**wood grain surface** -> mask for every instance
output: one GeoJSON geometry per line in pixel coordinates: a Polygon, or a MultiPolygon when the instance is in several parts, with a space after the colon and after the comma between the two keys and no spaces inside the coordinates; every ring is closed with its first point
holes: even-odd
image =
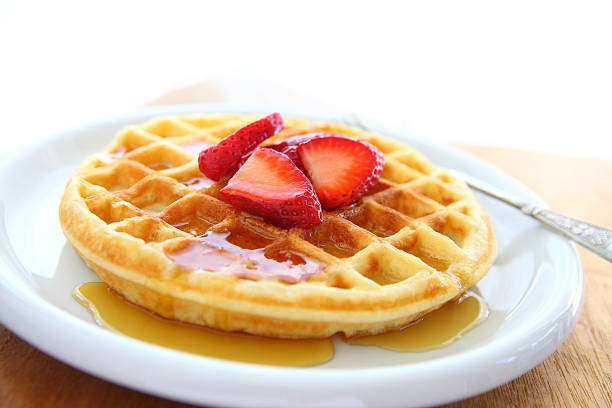
{"type": "MultiPolygon", "coordinates": [[[[517,379],[490,392],[446,406],[454,408],[478,406],[493,407],[612,407],[612,264],[580,248],[585,278],[585,301],[581,316],[574,330],[562,346],[539,366],[517,379]]],[[[0,325],[0,407],[22,408],[73,407],[145,407],[149,408],[170,407],[174,408],[191,406],[146,395],[96,378],[65,365],[33,348],[0,325]]],[[[612,226],[612,161],[580,159],[504,148],[460,146],[465,150],[491,163],[520,180],[540,195],[556,210],[596,224],[612,226]]]]}

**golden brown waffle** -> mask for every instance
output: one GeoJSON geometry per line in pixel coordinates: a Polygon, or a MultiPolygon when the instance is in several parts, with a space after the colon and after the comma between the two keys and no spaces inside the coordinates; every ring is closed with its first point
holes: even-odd
{"type": "Polygon", "coordinates": [[[485,276],[496,254],[496,239],[488,216],[465,185],[443,170],[433,167],[423,156],[405,145],[359,129],[341,125],[285,117],[286,128],[263,144],[270,144],[289,136],[319,131],[331,131],[368,141],[384,152],[386,164],[379,183],[357,204],[332,212],[324,212],[324,223],[311,231],[298,228],[286,230],[268,224],[221,201],[218,192],[227,182],[227,177],[215,183],[199,173],[197,152],[263,115],[211,114],[196,116],[164,117],[120,131],[105,152],[88,158],[69,180],[60,206],[60,223],[69,242],[98,275],[125,298],[161,316],[224,330],[279,337],[326,337],[340,331],[347,335],[375,333],[401,327],[458,296],[485,276]]]}

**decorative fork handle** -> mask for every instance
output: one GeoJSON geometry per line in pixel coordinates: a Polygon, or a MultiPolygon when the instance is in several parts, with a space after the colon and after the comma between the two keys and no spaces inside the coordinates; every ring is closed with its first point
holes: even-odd
{"type": "Polygon", "coordinates": [[[571,239],[577,242],[612,263],[612,230],[572,218],[547,209],[543,209],[532,205],[523,205],[520,209],[524,213],[533,217],[571,239]]]}
{"type": "Polygon", "coordinates": [[[524,203],[506,193],[475,178],[458,171],[453,171],[457,176],[465,181],[469,186],[509,204],[519,209],[524,213],[538,220],[597,254],[612,263],[612,230],[598,226],[560,214],[551,210],[538,207],[534,205],[524,203]]]}

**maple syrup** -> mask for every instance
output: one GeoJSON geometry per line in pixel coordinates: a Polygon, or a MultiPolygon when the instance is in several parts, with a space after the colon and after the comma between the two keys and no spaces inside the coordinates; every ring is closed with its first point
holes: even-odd
{"type": "Polygon", "coordinates": [[[324,268],[323,264],[302,254],[286,249],[268,247],[274,240],[243,227],[236,227],[228,232],[207,232],[177,251],[167,252],[166,256],[182,269],[189,271],[203,270],[213,272],[227,267],[229,273],[245,278],[257,280],[269,278],[281,280],[290,283],[296,283],[322,272],[324,268]]]}
{"type": "MultiPolygon", "coordinates": [[[[239,333],[231,333],[164,319],[126,301],[103,282],[90,282],[82,284],[75,289],[73,295],[78,302],[89,309],[97,323],[133,338],[164,347],[204,356],[242,362],[283,366],[305,367],[324,363],[332,359],[335,349],[331,339],[294,340],[270,338],[239,333]]],[[[421,352],[447,345],[460,337],[463,333],[484,320],[488,314],[486,304],[474,295],[466,295],[458,301],[449,303],[425,316],[402,330],[376,335],[343,339],[350,345],[372,345],[395,351],[406,352],[421,352]]]]}
{"type": "Polygon", "coordinates": [[[205,234],[215,223],[208,220],[202,216],[196,215],[195,217],[189,218],[172,223],[173,226],[183,231],[191,234],[195,236],[201,236],[205,234]]]}
{"type": "Polygon", "coordinates": [[[470,294],[463,297],[457,301],[448,303],[436,310],[429,313],[414,323],[398,331],[393,331],[377,335],[365,336],[345,339],[346,343],[358,345],[373,345],[394,351],[413,352],[421,352],[442,347],[457,339],[465,332],[486,318],[488,313],[485,303],[476,296],[470,294]]]}
{"type": "Polygon", "coordinates": [[[252,363],[282,366],[305,367],[325,363],[334,356],[334,347],[331,339],[299,340],[276,339],[237,333],[228,333],[188,324],[174,322],[154,315],[126,301],[113,291],[104,282],[89,282],[81,285],[74,290],[74,297],[79,303],[88,308],[98,323],[133,338],[164,347],[204,356],[228,360],[252,363]]]}
{"type": "Polygon", "coordinates": [[[271,237],[262,235],[251,230],[243,226],[233,227],[225,237],[220,234],[208,236],[208,240],[225,249],[231,251],[236,251],[236,246],[244,250],[255,250],[265,248],[275,240],[271,237]]]}
{"type": "Polygon", "coordinates": [[[356,251],[350,248],[346,245],[335,241],[331,236],[327,235],[323,237],[310,231],[306,231],[304,234],[304,239],[305,239],[314,245],[322,249],[326,252],[338,258],[344,258],[349,257],[354,255],[356,251]]]}
{"type": "Polygon", "coordinates": [[[356,251],[348,248],[346,248],[331,241],[320,241],[315,244],[326,252],[338,258],[343,258],[350,257],[354,255],[356,251]]]}
{"type": "Polygon", "coordinates": [[[318,227],[313,229],[305,230],[303,233],[302,238],[335,257],[340,258],[345,258],[353,256],[360,248],[354,248],[355,243],[350,240],[346,234],[336,232],[334,227],[325,223],[318,227]]]}
{"type": "Polygon", "coordinates": [[[387,220],[390,225],[386,225],[378,219],[373,219],[367,211],[363,208],[358,207],[356,208],[348,208],[340,214],[342,217],[363,228],[380,237],[387,237],[394,234],[401,228],[393,222],[393,219],[387,220]]]}

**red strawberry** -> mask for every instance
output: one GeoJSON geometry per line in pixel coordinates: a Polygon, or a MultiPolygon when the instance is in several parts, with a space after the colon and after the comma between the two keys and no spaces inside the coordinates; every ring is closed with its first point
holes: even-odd
{"type": "Polygon", "coordinates": [[[323,208],[330,211],[356,202],[376,184],[382,172],[384,165],[384,158],[382,152],[371,144],[341,136],[328,136],[330,137],[315,138],[299,145],[297,149],[298,154],[315,188],[323,208]]]}
{"type": "Polygon", "coordinates": [[[340,134],[329,132],[315,132],[317,133],[302,134],[285,139],[275,144],[266,146],[265,147],[274,149],[287,155],[296,165],[300,170],[305,171],[301,160],[297,152],[297,147],[301,144],[306,142],[314,138],[317,138],[331,136],[341,136],[340,134]]]}
{"type": "Polygon", "coordinates": [[[320,203],[309,180],[293,163],[287,156],[272,149],[258,148],[251,155],[243,165],[220,191],[221,197],[234,206],[242,210],[262,217],[269,222],[287,228],[298,226],[304,228],[311,228],[322,223],[322,212],[320,203]]]}
{"type": "Polygon", "coordinates": [[[279,131],[284,128],[284,123],[280,113],[273,113],[238,130],[220,141],[216,144],[200,152],[199,157],[199,167],[202,172],[211,179],[216,181],[229,171],[236,167],[242,156],[252,151],[259,143],[275,134],[279,131]]]}
{"type": "Polygon", "coordinates": [[[243,166],[244,164],[252,154],[253,152],[251,151],[241,157],[238,163],[237,168],[239,168],[243,166]]]}
{"type": "Polygon", "coordinates": [[[288,156],[300,170],[304,172],[304,168],[302,162],[297,153],[297,149],[298,145],[289,145],[278,151],[288,156]]]}

